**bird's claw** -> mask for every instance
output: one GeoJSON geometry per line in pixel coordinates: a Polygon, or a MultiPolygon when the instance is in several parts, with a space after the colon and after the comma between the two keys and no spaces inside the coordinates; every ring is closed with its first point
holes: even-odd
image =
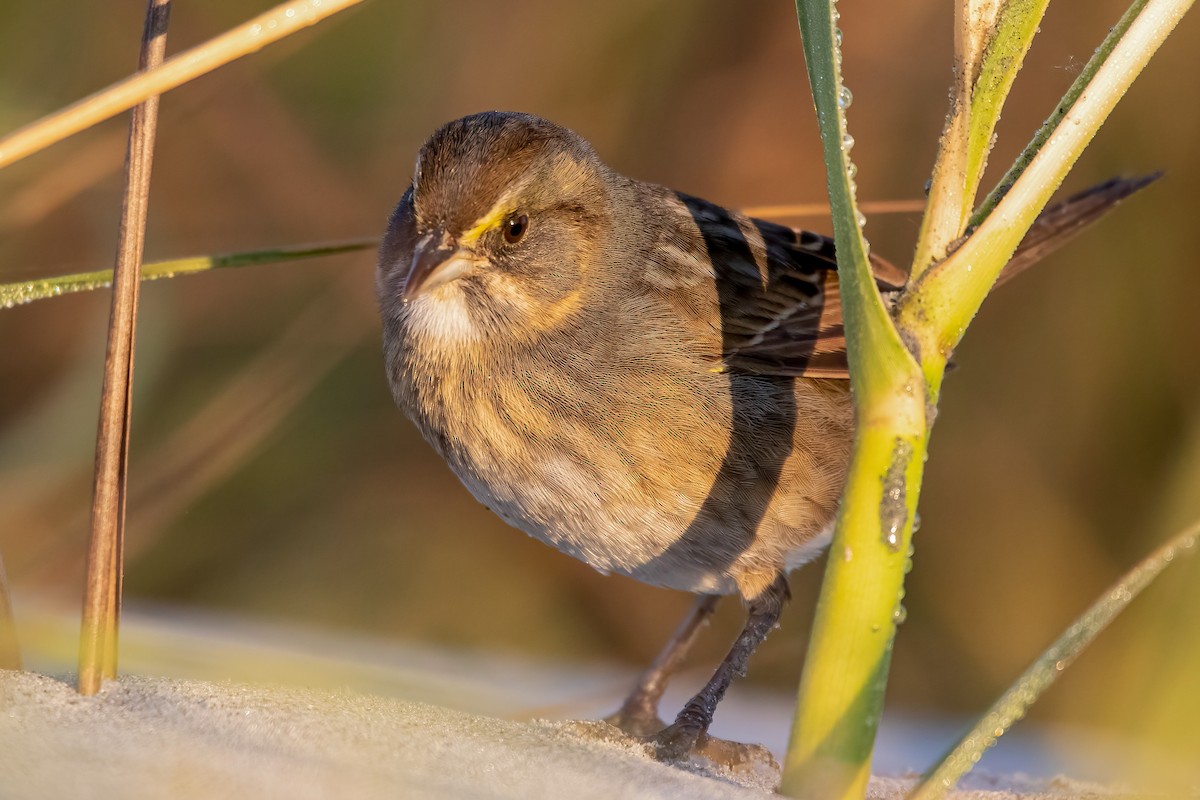
{"type": "Polygon", "coordinates": [[[704,747],[708,738],[703,727],[687,721],[683,722],[678,721],[662,729],[650,738],[650,743],[654,749],[654,755],[657,760],[667,763],[675,763],[687,760],[692,754],[700,752],[704,747]]]}

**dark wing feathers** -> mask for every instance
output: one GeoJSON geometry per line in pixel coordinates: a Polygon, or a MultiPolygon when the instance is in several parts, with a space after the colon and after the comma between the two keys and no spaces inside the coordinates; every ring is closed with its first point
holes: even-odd
{"type": "MultiPolygon", "coordinates": [[[[697,198],[676,194],[698,227],[715,270],[722,339],[722,363],[727,370],[764,375],[845,378],[849,377],[833,239],[822,235],[740,215],[697,198]]],[[[885,260],[872,258],[872,265],[881,290],[894,291],[903,287],[906,274],[885,260]]]]}
{"type": "MultiPolygon", "coordinates": [[[[712,264],[699,264],[709,282],[715,277],[720,314],[721,348],[720,361],[727,370],[752,374],[845,379],[849,377],[834,243],[831,238],[734,213],[699,198],[660,190],[654,201],[674,205],[686,230],[674,234],[695,243],[698,230],[712,264]]],[[[1157,179],[1159,174],[1126,179],[1114,179],[1081,192],[1042,212],[998,279],[1002,283],[1048,253],[1116,206],[1120,201],[1157,179]]],[[[871,266],[878,285],[885,295],[900,291],[906,282],[907,273],[888,262],[871,256],[871,266]]],[[[712,317],[711,298],[704,318],[712,317]]]]}

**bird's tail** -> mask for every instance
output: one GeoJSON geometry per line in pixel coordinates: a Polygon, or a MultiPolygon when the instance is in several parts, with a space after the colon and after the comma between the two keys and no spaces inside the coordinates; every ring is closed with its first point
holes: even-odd
{"type": "Polygon", "coordinates": [[[1131,178],[1114,178],[1080,192],[1044,210],[1035,221],[1010,260],[998,277],[997,285],[1009,280],[1041,260],[1067,242],[1079,232],[1103,216],[1123,200],[1161,177],[1162,172],[1131,178]]]}

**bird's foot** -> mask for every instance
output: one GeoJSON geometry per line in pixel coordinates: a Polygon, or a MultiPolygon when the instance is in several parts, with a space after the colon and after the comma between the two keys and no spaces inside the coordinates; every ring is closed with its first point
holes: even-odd
{"type": "Polygon", "coordinates": [[[709,735],[705,729],[691,724],[677,722],[660,731],[657,735],[644,738],[656,760],[664,763],[678,764],[697,759],[734,772],[757,771],[763,768],[778,774],[780,768],[773,755],[766,747],[726,740],[709,735]]]}
{"type": "Polygon", "coordinates": [[[692,754],[701,750],[708,739],[706,726],[690,719],[681,719],[648,737],[657,760],[668,763],[673,763],[687,760],[692,754]]]}
{"type": "Polygon", "coordinates": [[[702,772],[714,769],[717,775],[725,772],[779,775],[780,768],[770,751],[761,745],[747,744],[725,740],[709,735],[704,727],[677,722],[667,727],[654,711],[647,715],[626,715],[626,708],[600,721],[579,721],[567,724],[576,735],[589,739],[626,744],[639,741],[648,756],[664,764],[681,765],[693,762],[689,769],[700,768],[702,772]]]}

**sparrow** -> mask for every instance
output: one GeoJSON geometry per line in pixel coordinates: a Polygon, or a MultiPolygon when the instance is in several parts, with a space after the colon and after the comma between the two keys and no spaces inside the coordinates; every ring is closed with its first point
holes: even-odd
{"type": "MultiPolygon", "coordinates": [[[[524,113],[484,112],[450,122],[437,129],[419,150],[411,184],[390,216],[376,271],[386,373],[395,401],[473,495],[511,525],[595,568],[697,595],[692,611],[610,722],[651,742],[663,760],[677,760],[704,746],[717,703],[777,621],[789,596],[787,573],[817,556],[829,541],[850,456],[854,425],[834,243],[826,236],[743,215],[699,198],[623,176],[606,165],[582,137],[552,122],[524,113]],[[740,596],[747,609],[747,623],[710,680],[666,727],[657,716],[662,690],[721,595],[740,596]]],[[[1134,189],[1125,185],[1049,213],[1035,227],[1007,274],[1038,258],[1134,189]]],[[[874,279],[889,303],[905,289],[906,272],[873,256],[874,279]]]]}

